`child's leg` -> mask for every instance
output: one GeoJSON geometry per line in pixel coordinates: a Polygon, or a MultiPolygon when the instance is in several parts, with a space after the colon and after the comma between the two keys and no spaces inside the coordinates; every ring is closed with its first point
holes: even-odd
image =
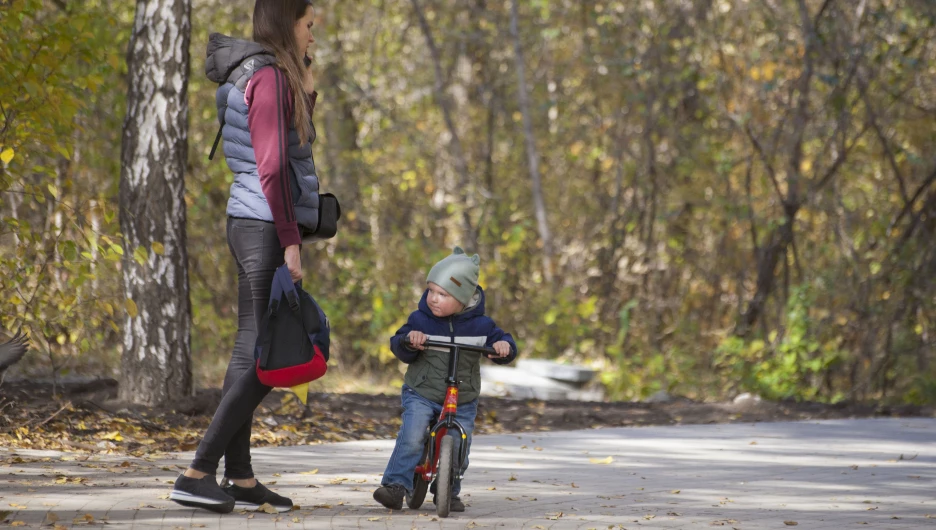
{"type": "Polygon", "coordinates": [[[402,486],[408,493],[412,493],[413,487],[413,474],[424,447],[428,427],[432,419],[440,414],[442,406],[425,399],[408,386],[404,385],[402,391],[403,421],[391,456],[384,473],[381,483],[384,486],[395,484],[402,486]]]}
{"type": "MultiPolygon", "coordinates": [[[[478,399],[472,401],[464,404],[459,404],[456,413],[456,418],[466,431],[468,447],[468,452],[470,452],[474,424],[477,413],[478,399]]],[[[458,497],[461,487],[461,480],[455,479],[453,486],[452,494],[458,497]]],[[[465,460],[462,464],[460,475],[464,475],[468,465],[468,453],[466,452],[465,460]]],[[[459,453],[461,440],[456,438],[455,452],[456,458],[459,453]]]]}

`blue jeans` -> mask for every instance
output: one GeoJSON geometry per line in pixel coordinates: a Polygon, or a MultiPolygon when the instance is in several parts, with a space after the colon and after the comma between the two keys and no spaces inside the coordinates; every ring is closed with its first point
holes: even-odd
{"type": "MultiPolygon", "coordinates": [[[[403,486],[408,494],[412,494],[414,471],[422,455],[430,422],[438,417],[443,409],[441,404],[425,399],[409,386],[402,385],[402,425],[397,438],[393,452],[384,473],[381,484],[385,486],[393,484],[403,486]]],[[[466,432],[469,452],[475,418],[477,413],[478,399],[464,404],[459,404],[456,413],[456,418],[466,432]]],[[[453,487],[453,495],[459,495],[461,483],[456,477],[453,487]]],[[[464,475],[468,465],[468,459],[467,455],[458,476],[464,475]]],[[[455,454],[457,460],[461,439],[456,436],[455,454]]]]}

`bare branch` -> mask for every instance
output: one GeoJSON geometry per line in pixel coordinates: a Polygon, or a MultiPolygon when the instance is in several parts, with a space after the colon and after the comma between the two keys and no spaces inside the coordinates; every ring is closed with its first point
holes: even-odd
{"type": "Polygon", "coordinates": [[[771,163],[758,139],[754,135],[749,126],[745,126],[745,131],[751,141],[754,148],[762,162],[767,169],[775,190],[781,201],[785,202],[785,198],[776,175],[776,172],[771,163]]]}
{"type": "Polygon", "coordinates": [[[904,206],[895,218],[890,223],[887,230],[888,235],[890,235],[896,226],[907,213],[911,212],[916,202],[922,195],[936,180],[936,164],[934,168],[924,182],[918,188],[911,198],[907,200],[904,206]]]}

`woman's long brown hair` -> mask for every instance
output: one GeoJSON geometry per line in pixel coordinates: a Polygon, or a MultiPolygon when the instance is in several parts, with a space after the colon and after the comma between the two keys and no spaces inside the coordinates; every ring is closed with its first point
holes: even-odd
{"type": "Polygon", "coordinates": [[[253,40],[267,49],[276,57],[277,65],[284,72],[293,95],[294,105],[294,123],[302,145],[311,139],[312,131],[310,116],[310,100],[303,87],[304,66],[296,50],[294,27],[297,21],[304,16],[307,8],[312,3],[308,0],[256,0],[253,16],[253,40]]]}

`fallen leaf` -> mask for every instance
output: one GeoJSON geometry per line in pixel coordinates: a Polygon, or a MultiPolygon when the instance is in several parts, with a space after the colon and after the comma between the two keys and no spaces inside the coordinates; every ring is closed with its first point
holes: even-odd
{"type": "Polygon", "coordinates": [[[496,490],[496,487],[491,487],[487,489],[490,491],[496,490]]]}
{"type": "Polygon", "coordinates": [[[280,477],[283,476],[279,473],[273,473],[272,476],[276,477],[280,477]]]}
{"type": "Polygon", "coordinates": [[[794,521],[784,521],[784,524],[788,526],[797,526],[798,524],[798,522],[794,521]]]}
{"type": "Polygon", "coordinates": [[[609,456],[603,459],[595,458],[591,458],[589,459],[590,463],[597,464],[610,464],[614,461],[613,457],[609,456]]]}
{"type": "Polygon", "coordinates": [[[300,472],[300,474],[305,475],[314,475],[318,473],[320,471],[317,468],[310,471],[306,471],[300,472]]]}
{"type": "Polygon", "coordinates": [[[49,524],[56,523],[59,519],[58,515],[53,512],[50,512],[46,514],[45,522],[44,520],[43,525],[47,525],[49,524]]]}
{"type": "Polygon", "coordinates": [[[274,508],[271,504],[267,503],[263,503],[258,509],[258,511],[259,511],[270,514],[274,514],[279,513],[276,508],[274,508]]]}
{"type": "Polygon", "coordinates": [[[506,500],[512,501],[516,501],[518,499],[511,497],[506,497],[506,500]]]}
{"type": "Polygon", "coordinates": [[[675,489],[677,490],[671,490],[670,493],[673,494],[679,494],[681,490],[675,489]]]}
{"type": "Polygon", "coordinates": [[[366,520],[370,521],[379,521],[383,518],[379,517],[371,517],[366,520]]]}
{"type": "Polygon", "coordinates": [[[642,517],[646,520],[651,520],[655,518],[655,515],[651,514],[648,514],[642,517]]]}
{"type": "Polygon", "coordinates": [[[15,527],[26,526],[26,523],[23,521],[16,520],[18,521],[13,521],[11,524],[11,526],[15,527]]]}
{"type": "Polygon", "coordinates": [[[849,467],[853,470],[855,470],[859,469],[859,466],[858,465],[853,465],[849,467]]]}
{"type": "Polygon", "coordinates": [[[296,523],[300,523],[301,521],[299,517],[293,517],[292,520],[292,522],[296,523]]]}
{"type": "Polygon", "coordinates": [[[752,441],[748,444],[751,445],[757,445],[757,442],[756,441],[752,441]]]}
{"type": "Polygon", "coordinates": [[[517,479],[517,477],[515,475],[511,474],[508,480],[509,481],[516,481],[517,479]]]}
{"type": "Polygon", "coordinates": [[[537,451],[543,451],[543,448],[541,447],[535,447],[534,449],[537,451]]]}
{"type": "Polygon", "coordinates": [[[112,432],[102,435],[100,439],[107,440],[118,441],[123,441],[123,438],[119,432],[120,431],[112,431],[112,432]]]}
{"type": "Polygon", "coordinates": [[[572,489],[573,488],[579,488],[579,486],[577,486],[573,481],[571,484],[572,489]]]}

